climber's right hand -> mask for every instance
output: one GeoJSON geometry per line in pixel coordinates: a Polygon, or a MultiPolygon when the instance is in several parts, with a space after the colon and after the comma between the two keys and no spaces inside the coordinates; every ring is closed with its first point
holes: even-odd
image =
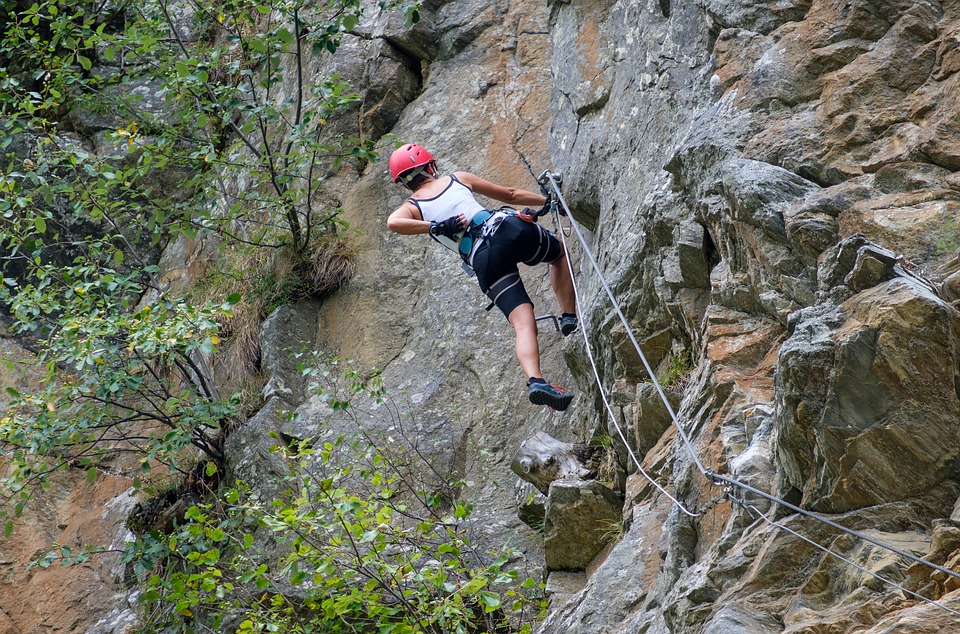
{"type": "Polygon", "coordinates": [[[430,221],[429,233],[433,236],[443,236],[451,240],[456,239],[456,235],[461,232],[464,226],[462,215],[450,217],[442,221],[430,221]]]}

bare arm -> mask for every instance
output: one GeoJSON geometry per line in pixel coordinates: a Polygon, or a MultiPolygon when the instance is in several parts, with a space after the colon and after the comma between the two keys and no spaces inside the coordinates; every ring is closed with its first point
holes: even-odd
{"type": "MultiPolygon", "coordinates": [[[[420,219],[420,214],[415,205],[407,201],[392,213],[388,218],[387,225],[390,230],[403,235],[409,235],[424,234],[429,232],[431,223],[420,219]]],[[[459,214],[461,226],[465,226],[467,219],[463,213],[459,214]]]]}
{"type": "Polygon", "coordinates": [[[542,207],[547,199],[542,195],[528,191],[510,187],[506,187],[495,184],[467,172],[455,172],[456,178],[472,189],[474,192],[510,205],[536,207],[542,207]]]}
{"type": "Polygon", "coordinates": [[[396,233],[404,235],[411,235],[427,233],[429,232],[430,223],[419,218],[420,214],[415,205],[407,201],[388,216],[387,225],[390,230],[396,233]]]}

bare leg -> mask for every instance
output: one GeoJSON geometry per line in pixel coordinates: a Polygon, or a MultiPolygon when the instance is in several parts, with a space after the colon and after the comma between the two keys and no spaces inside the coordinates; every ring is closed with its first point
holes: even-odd
{"type": "Polygon", "coordinates": [[[568,265],[565,251],[562,255],[550,263],[550,281],[558,301],[562,313],[576,314],[576,304],[573,284],[568,265]]]}
{"type": "Polygon", "coordinates": [[[533,377],[542,377],[540,365],[540,355],[537,337],[537,327],[532,304],[525,303],[518,306],[509,313],[508,320],[515,329],[516,337],[516,354],[521,367],[528,378],[533,377]]]}

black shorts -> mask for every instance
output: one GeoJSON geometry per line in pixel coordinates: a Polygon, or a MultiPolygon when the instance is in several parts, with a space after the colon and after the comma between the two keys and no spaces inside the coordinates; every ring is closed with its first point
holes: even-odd
{"type": "Polygon", "coordinates": [[[487,239],[478,247],[473,259],[473,266],[481,289],[507,317],[517,307],[525,303],[533,304],[523,285],[517,264],[522,263],[530,266],[556,260],[564,250],[556,236],[534,223],[530,223],[516,217],[510,217],[504,220],[494,235],[487,239]]]}

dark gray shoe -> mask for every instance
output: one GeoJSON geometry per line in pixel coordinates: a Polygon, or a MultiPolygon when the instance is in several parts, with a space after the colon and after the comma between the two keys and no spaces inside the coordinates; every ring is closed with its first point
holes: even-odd
{"type": "Polygon", "coordinates": [[[560,318],[559,322],[560,332],[566,337],[578,329],[578,317],[575,315],[565,315],[560,318]]]}
{"type": "Polygon", "coordinates": [[[528,390],[530,402],[536,405],[545,405],[559,411],[564,411],[568,408],[574,397],[573,394],[562,388],[545,383],[528,383],[528,390]]]}

